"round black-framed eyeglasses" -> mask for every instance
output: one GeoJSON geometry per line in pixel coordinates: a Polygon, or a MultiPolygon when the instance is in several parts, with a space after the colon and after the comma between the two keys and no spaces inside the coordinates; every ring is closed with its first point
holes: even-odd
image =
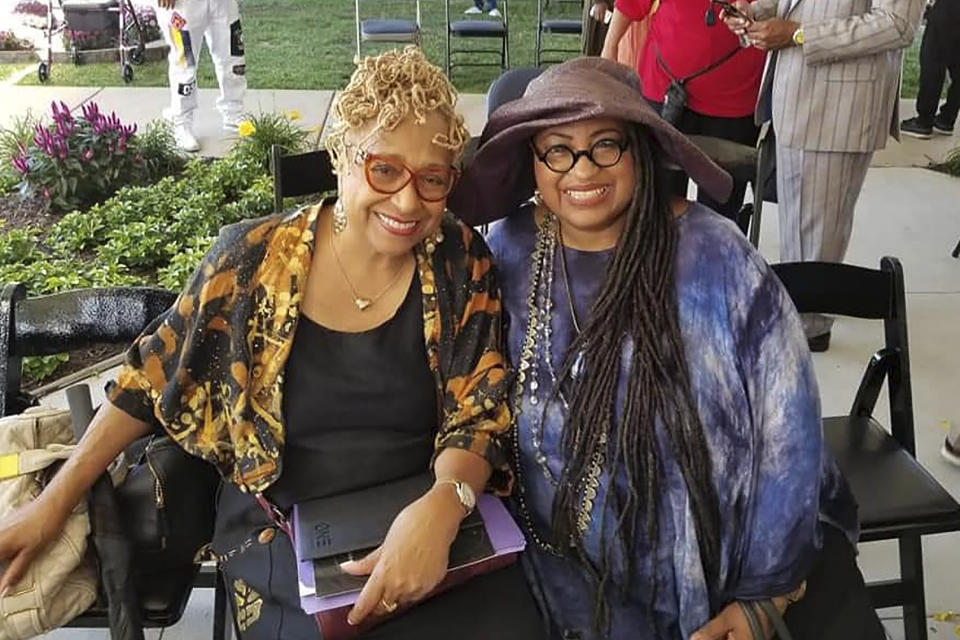
{"type": "Polygon", "coordinates": [[[628,142],[612,138],[604,138],[596,142],[588,149],[575,150],[565,145],[552,145],[542,152],[538,151],[535,145],[530,144],[538,160],[546,165],[548,169],[556,173],[566,173],[573,169],[581,157],[586,156],[597,168],[609,168],[619,163],[629,146],[628,142]]]}

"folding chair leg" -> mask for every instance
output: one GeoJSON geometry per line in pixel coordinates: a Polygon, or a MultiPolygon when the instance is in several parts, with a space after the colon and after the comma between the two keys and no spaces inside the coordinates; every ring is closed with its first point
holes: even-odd
{"type": "Polygon", "coordinates": [[[221,571],[217,570],[214,583],[214,601],[213,624],[213,640],[227,640],[227,635],[230,629],[227,624],[227,616],[230,615],[227,610],[227,592],[225,583],[225,579],[221,571]]]}
{"type": "Polygon", "coordinates": [[[955,258],[960,258],[960,242],[959,240],[956,246],[952,252],[952,257],[955,258]]]}
{"type": "Polygon", "coordinates": [[[904,584],[906,600],[903,605],[905,640],[927,640],[926,613],[924,587],[922,544],[920,536],[904,536],[899,539],[899,551],[901,578],[904,584]]]}

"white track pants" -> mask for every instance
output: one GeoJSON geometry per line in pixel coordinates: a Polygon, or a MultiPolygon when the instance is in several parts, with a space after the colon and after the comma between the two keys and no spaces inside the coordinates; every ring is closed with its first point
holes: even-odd
{"type": "Polygon", "coordinates": [[[165,39],[170,48],[168,73],[171,91],[171,116],[175,124],[191,124],[197,105],[196,86],[197,68],[204,39],[210,52],[220,87],[220,96],[216,104],[225,121],[238,118],[243,112],[243,100],[246,87],[244,49],[239,10],[236,0],[178,0],[173,10],[157,9],[157,18],[165,39]]]}

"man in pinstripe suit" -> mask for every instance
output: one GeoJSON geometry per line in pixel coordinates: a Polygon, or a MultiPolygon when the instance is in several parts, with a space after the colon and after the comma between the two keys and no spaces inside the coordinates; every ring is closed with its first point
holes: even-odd
{"type": "MultiPolygon", "coordinates": [[[[780,215],[781,261],[842,261],[849,242],[855,205],[874,151],[884,148],[888,134],[899,139],[899,90],[903,48],[911,44],[923,10],[925,0],[759,0],[749,4],[741,0],[736,5],[751,21],[725,16],[726,23],[736,32],[746,34],[753,46],[770,51],[756,111],[758,124],[772,119],[777,141],[777,184],[780,215]]],[[[832,319],[812,314],[803,319],[812,351],[828,349],[832,319]]]]}

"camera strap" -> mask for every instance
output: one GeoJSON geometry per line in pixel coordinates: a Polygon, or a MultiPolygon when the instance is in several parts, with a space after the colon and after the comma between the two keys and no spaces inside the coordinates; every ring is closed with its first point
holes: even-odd
{"type": "Polygon", "coordinates": [[[686,76],[682,78],[677,78],[670,70],[663,59],[660,52],[659,46],[655,43],[655,51],[656,59],[658,64],[671,81],[675,82],[682,86],[691,80],[695,78],[710,72],[725,63],[736,55],[742,49],[739,45],[719,59],[692,74],[686,76]]]}

